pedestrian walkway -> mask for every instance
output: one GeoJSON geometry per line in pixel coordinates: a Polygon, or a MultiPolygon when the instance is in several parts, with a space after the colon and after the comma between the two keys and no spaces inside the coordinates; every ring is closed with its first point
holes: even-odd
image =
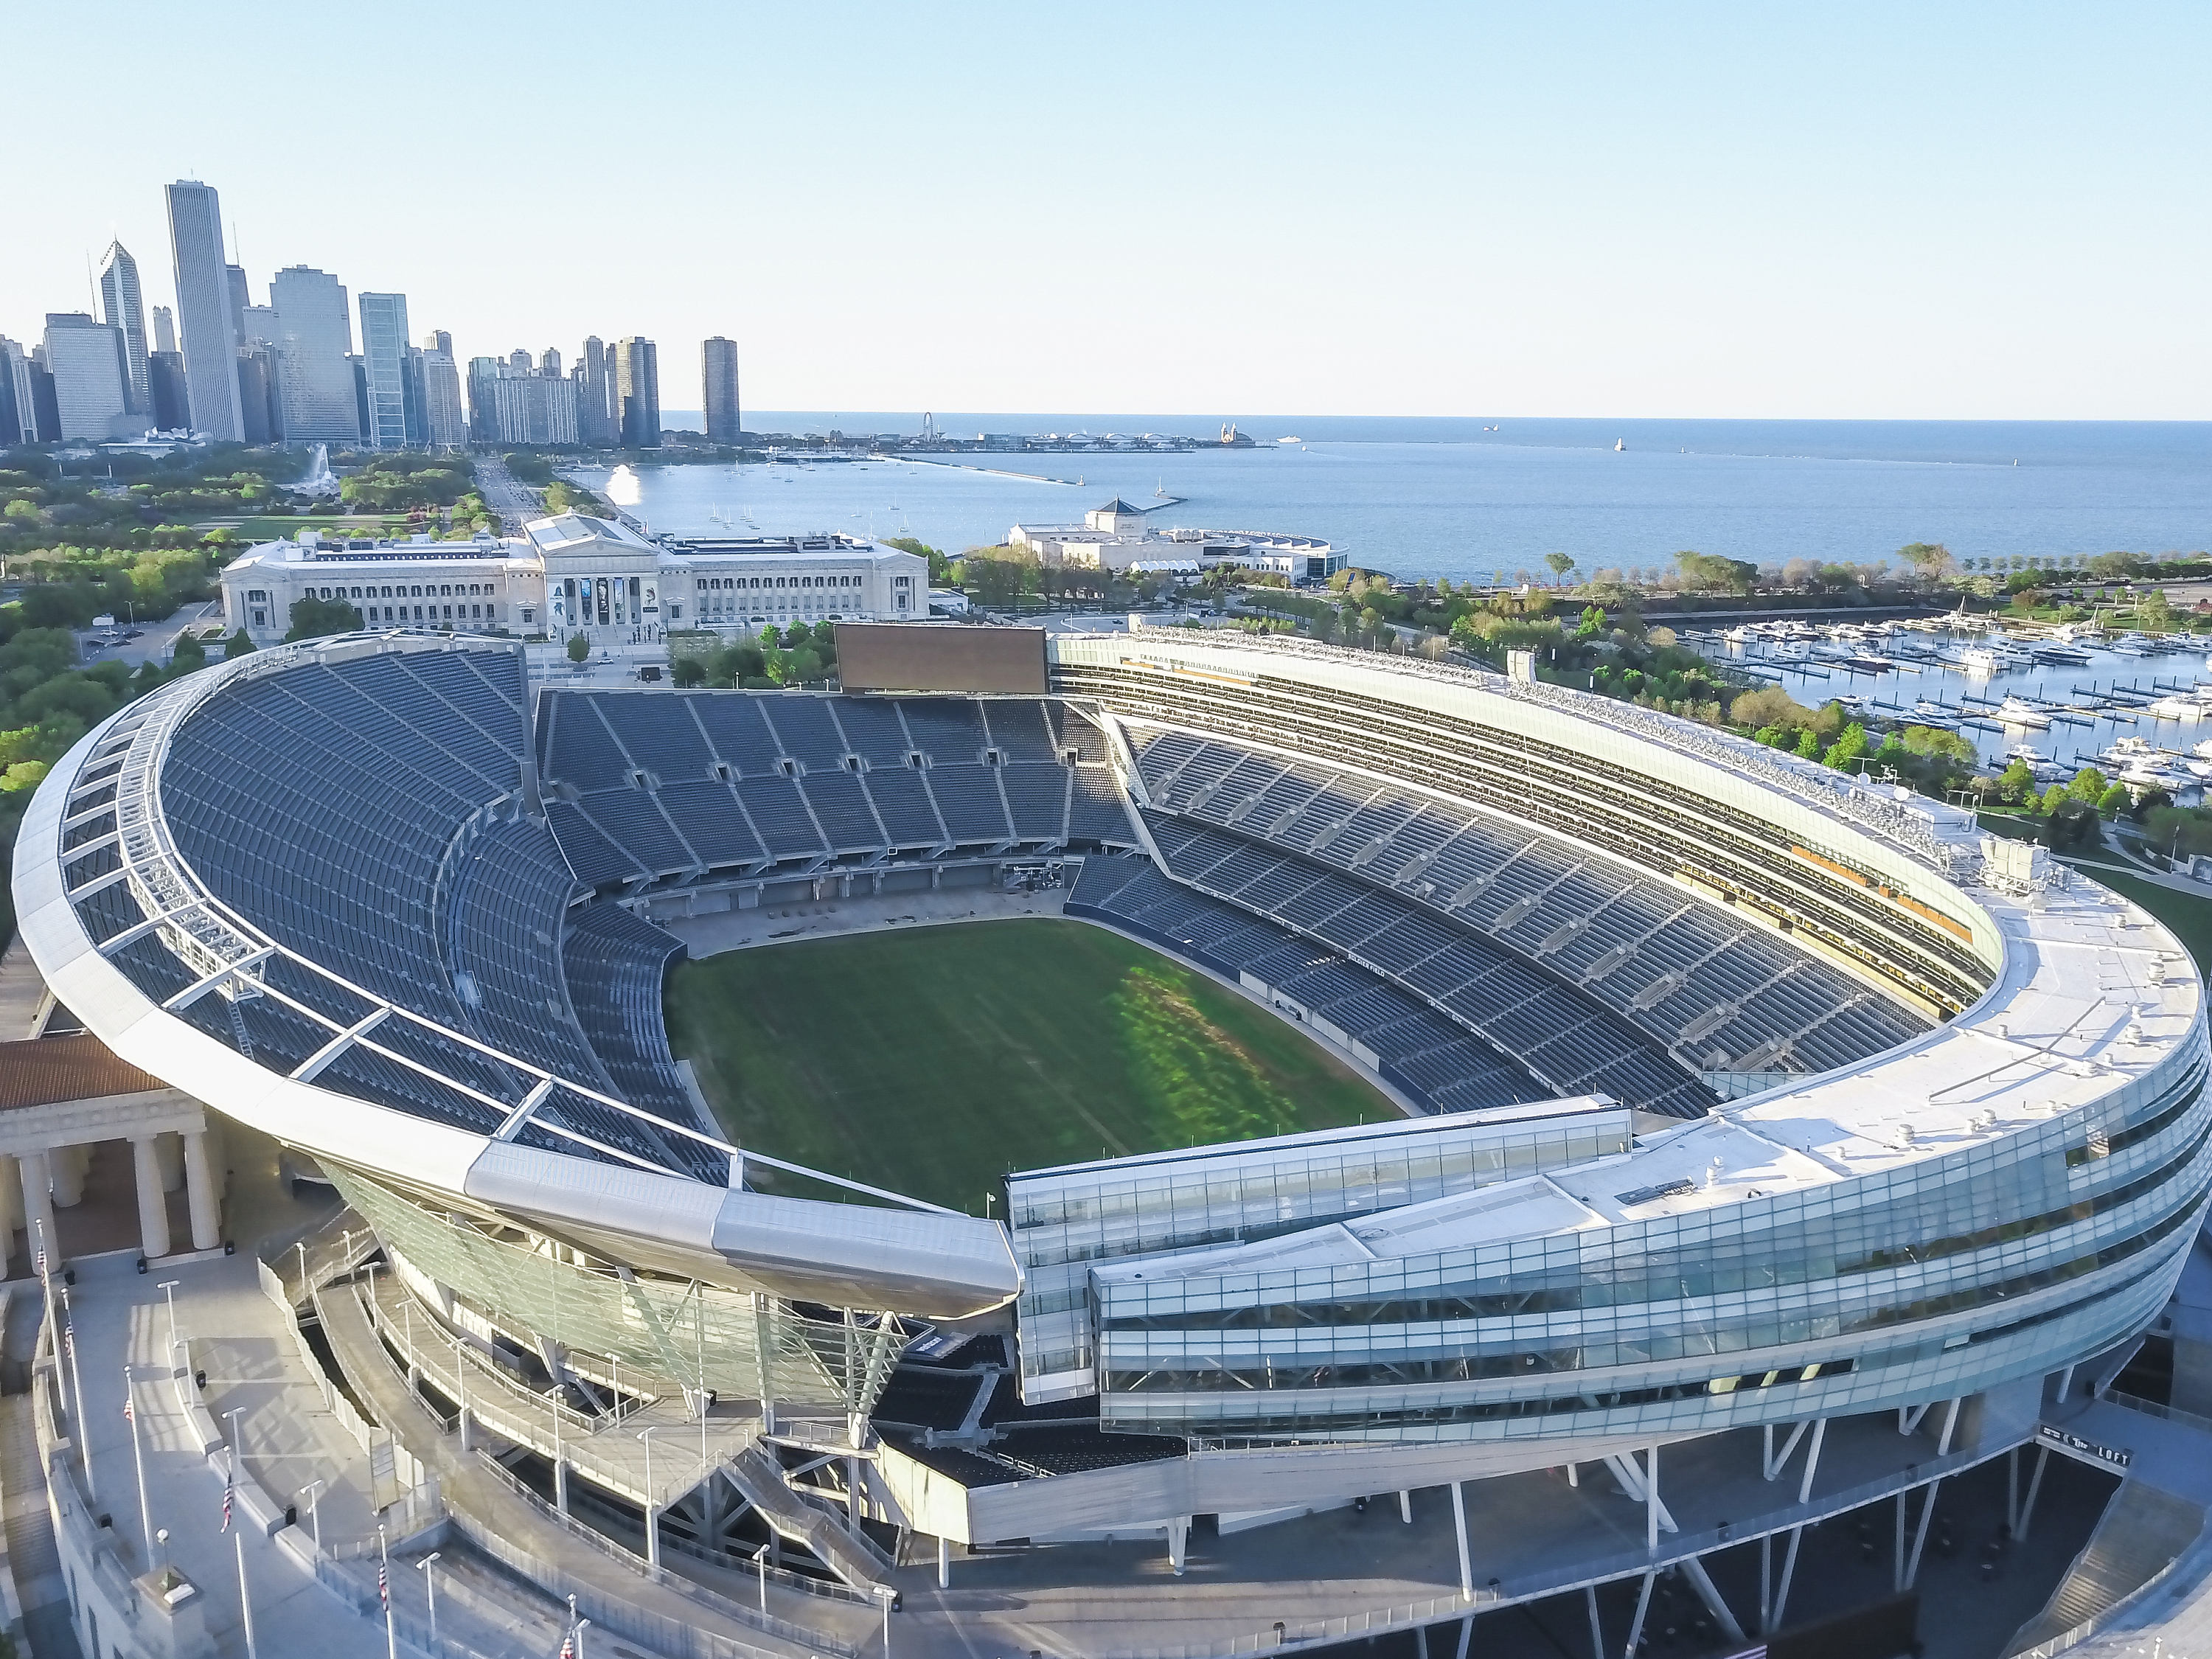
{"type": "Polygon", "coordinates": [[[325,1292],[321,1301],[325,1334],[349,1384],[379,1422],[395,1430],[413,1454],[435,1474],[447,1505],[480,1539],[508,1540],[535,1559],[532,1578],[575,1583],[592,1595],[635,1610],[641,1625],[659,1623],[715,1639],[740,1652],[791,1656],[857,1649],[878,1626],[872,1609],[857,1604],[827,1601],[771,1582],[766,1587],[767,1616],[795,1632],[817,1631],[827,1640],[809,1644],[801,1633],[787,1639],[763,1630],[744,1609],[664,1571],[657,1572],[618,1557],[625,1553],[610,1543],[596,1547],[577,1533],[556,1525],[509,1482],[460,1447],[459,1439],[415,1396],[372,1330],[364,1304],[349,1294],[325,1292]]]}

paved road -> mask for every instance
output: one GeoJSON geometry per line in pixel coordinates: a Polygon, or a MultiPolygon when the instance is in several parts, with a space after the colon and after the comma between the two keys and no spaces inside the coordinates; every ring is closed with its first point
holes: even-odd
{"type": "Polygon", "coordinates": [[[103,647],[95,643],[95,635],[107,630],[82,629],[75,631],[81,659],[87,665],[107,660],[121,661],[133,668],[148,660],[167,663],[179,635],[188,629],[197,632],[222,622],[222,606],[217,599],[180,609],[165,621],[144,624],[140,638],[119,645],[103,647]]]}
{"type": "Polygon", "coordinates": [[[503,528],[509,532],[518,532],[525,520],[542,516],[544,510],[540,493],[519,483],[497,457],[478,456],[475,464],[475,480],[488,506],[501,515],[503,528]]]}

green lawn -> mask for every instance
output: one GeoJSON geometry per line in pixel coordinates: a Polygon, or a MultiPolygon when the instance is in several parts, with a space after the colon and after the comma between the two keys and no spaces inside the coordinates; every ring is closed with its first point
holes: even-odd
{"type": "Polygon", "coordinates": [[[666,988],[666,1024],[675,1054],[693,1060],[702,1088],[732,1140],[766,1153],[978,1214],[1006,1170],[1399,1116],[1387,1098],[1287,1024],[1237,994],[1113,933],[1073,921],[1039,919],[970,923],[774,945],[678,964],[666,988]]]}

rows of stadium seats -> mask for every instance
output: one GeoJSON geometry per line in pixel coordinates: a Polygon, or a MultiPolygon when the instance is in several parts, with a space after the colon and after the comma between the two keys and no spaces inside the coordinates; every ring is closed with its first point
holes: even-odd
{"type": "Polygon", "coordinates": [[[684,947],[674,937],[611,902],[592,902],[573,910],[562,941],[561,960],[572,1004],[594,1051],[605,1066],[622,1097],[662,1115],[689,1122],[694,1115],[667,1043],[662,1015],[661,988],[668,961],[683,954],[684,947]]]}
{"type": "MultiPolygon", "coordinates": [[[[522,748],[520,672],[506,653],[388,653],[240,682],[226,689],[173,734],[162,771],[162,808],[181,852],[217,897],[255,927],[373,995],[598,1090],[611,1081],[561,1001],[556,943],[574,880],[544,823],[498,817],[457,848],[455,833],[482,807],[516,789],[522,748]]],[[[505,1113],[489,1102],[519,1103],[536,1082],[532,1074],[404,1019],[386,1019],[319,1073],[320,1085],[483,1133],[497,1128],[505,1113]],[[464,1086],[451,1088],[403,1060],[413,1060],[464,1086]]],[[[207,994],[183,1012],[198,1028],[276,1070],[290,1071],[329,1042],[332,1031],[273,995],[235,1000],[207,994]]],[[[635,1156],[694,1170],[710,1162],[621,1113],[564,1092],[546,1113],[635,1156]]],[[[279,957],[264,965],[267,984],[343,1026],[361,1019],[371,1005],[340,984],[279,957]]],[[[182,969],[149,939],[118,953],[149,994],[170,994],[182,969]]],[[[680,1085],[645,1104],[692,1118],[680,1085]]],[[[137,909],[119,886],[100,896],[114,912],[137,909]]],[[[660,952],[647,956],[656,1026],[660,952]]],[[[526,1140],[576,1148],[532,1131],[526,1140]]]]}
{"type": "Polygon", "coordinates": [[[1429,1110],[1455,1110],[1547,1097],[1554,1092],[1467,1030],[1390,985],[1383,977],[1271,922],[1172,881],[1144,857],[1088,856],[1066,902],[1067,913],[1105,921],[1234,980],[1249,972],[1322,1019],[1356,1037],[1376,1053],[1383,1078],[1429,1110]]]}
{"type": "Polygon", "coordinates": [[[1110,842],[1130,845],[1133,836],[1100,733],[1080,716],[1048,700],[890,699],[799,693],[562,692],[541,698],[538,726],[543,779],[574,793],[550,805],[554,827],[579,881],[594,887],[733,866],[765,866],[787,860],[866,860],[964,848],[1110,842]]]}
{"type": "MultiPolygon", "coordinates": [[[[1219,878],[1202,878],[1299,922],[1335,891],[1307,878],[1302,858],[1334,866],[1494,939],[1523,959],[1541,964],[1644,1030],[1694,1067],[1819,1071],[1854,1061],[1909,1039],[1924,1024],[1835,967],[1653,877],[1519,824],[1399,785],[1350,774],[1324,763],[1267,755],[1220,739],[1168,732],[1139,738],[1139,766],[1155,802],[1194,820],[1224,827],[1300,858],[1271,861],[1247,842],[1223,848],[1219,878]]],[[[1411,937],[1389,943],[1401,954],[1412,948],[1411,937]]]]}
{"type": "Polygon", "coordinates": [[[1407,711],[1348,695],[1332,700],[1308,687],[1210,688],[1200,696],[1149,683],[1134,688],[1109,672],[1061,675],[1070,691],[1091,691],[1200,730],[1224,730],[1232,744],[1250,732],[1326,767],[1331,760],[1439,791],[1607,852],[1663,877],[1681,867],[1703,872],[1723,885],[1774,895],[1806,921],[1840,940],[1868,941],[1912,989],[1959,1007],[1972,1002],[1987,985],[1988,971],[1968,941],[1850,881],[1824,879],[1796,854],[1787,830],[1706,794],[1688,795],[1607,757],[1432,714],[1414,717],[1415,731],[1400,729],[1407,711]]]}
{"type": "Polygon", "coordinates": [[[1146,819],[1171,872],[1208,887],[1239,906],[1279,918],[1326,946],[1358,956],[1395,981],[1430,999],[1501,1050],[1514,1054],[1560,1094],[1598,1090],[1650,1110],[1696,1115],[1709,1103],[1647,1036],[1482,937],[1432,920],[1407,902],[1339,872],[1254,845],[1230,834],[1152,811],[1146,819]]]}

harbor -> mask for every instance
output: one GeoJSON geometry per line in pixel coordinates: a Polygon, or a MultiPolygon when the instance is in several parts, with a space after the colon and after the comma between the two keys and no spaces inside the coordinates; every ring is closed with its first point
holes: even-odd
{"type": "Polygon", "coordinates": [[[1954,731],[1971,743],[1992,772],[2024,760],[2042,784],[2067,781],[2089,765],[2138,792],[2156,788],[2193,800],[2212,775],[2212,660],[2197,636],[2111,634],[2088,623],[2034,630],[1992,629],[1985,618],[1953,614],[1905,622],[1814,623],[1796,619],[1678,633],[1678,641],[1746,682],[1778,686],[1808,708],[1836,702],[1856,720],[1954,731]]]}

